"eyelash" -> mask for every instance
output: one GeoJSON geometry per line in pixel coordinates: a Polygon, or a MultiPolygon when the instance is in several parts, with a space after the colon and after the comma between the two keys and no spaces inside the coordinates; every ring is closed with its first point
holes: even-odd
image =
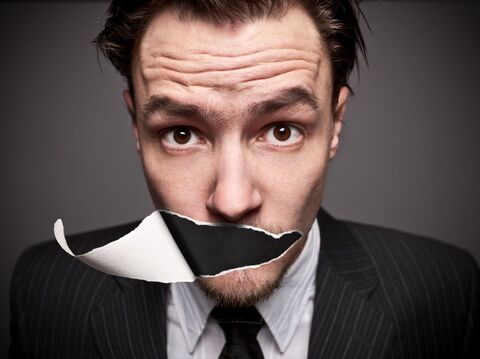
{"type": "MultiPolygon", "coordinates": [[[[288,122],[276,122],[278,123],[274,123],[270,124],[264,128],[264,132],[263,133],[260,137],[262,137],[266,136],[268,131],[278,126],[288,126],[294,129],[298,134],[300,136],[303,138],[305,137],[305,132],[302,127],[296,125],[288,122]]],[[[295,143],[280,145],[270,144],[270,146],[274,146],[278,148],[287,148],[295,146],[298,144],[298,141],[293,142],[295,143]]]]}
{"type": "MultiPolygon", "coordinates": [[[[305,132],[302,127],[293,124],[288,122],[274,122],[276,123],[271,123],[262,129],[262,134],[256,138],[264,141],[268,131],[273,129],[278,126],[288,126],[292,128],[298,132],[299,136],[305,137],[305,132]]],[[[198,129],[188,126],[172,126],[159,131],[159,136],[163,141],[169,133],[176,130],[180,129],[184,129],[189,131],[199,138],[203,142],[205,142],[198,129]]],[[[184,146],[180,144],[175,145],[167,144],[167,146],[171,149],[175,151],[185,151],[191,149],[191,146],[184,146]]],[[[297,142],[292,144],[282,145],[269,144],[272,146],[279,148],[286,148],[297,145],[297,142]]]]}

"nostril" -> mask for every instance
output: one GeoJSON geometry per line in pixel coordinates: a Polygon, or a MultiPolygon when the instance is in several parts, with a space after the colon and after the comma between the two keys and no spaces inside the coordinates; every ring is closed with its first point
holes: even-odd
{"type": "Polygon", "coordinates": [[[242,196],[231,197],[227,196],[222,196],[222,194],[218,192],[213,193],[208,200],[206,204],[207,209],[214,214],[221,217],[224,220],[228,222],[237,222],[241,219],[260,209],[262,202],[261,197],[257,191],[251,191],[251,192],[242,196]]]}

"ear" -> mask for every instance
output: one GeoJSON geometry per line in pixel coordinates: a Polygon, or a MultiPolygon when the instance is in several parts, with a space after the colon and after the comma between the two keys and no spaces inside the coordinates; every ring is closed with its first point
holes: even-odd
{"type": "Polygon", "coordinates": [[[330,160],[334,158],[337,152],[339,145],[339,138],[343,123],[344,115],[346,110],[349,91],[348,87],[344,86],[339,89],[338,99],[333,115],[333,131],[330,146],[330,151],[329,158],[330,160]]]}
{"type": "Polygon", "coordinates": [[[129,89],[125,89],[122,93],[124,101],[131,118],[132,122],[132,129],[136,142],[136,147],[138,152],[140,152],[140,146],[138,130],[136,116],[136,108],[135,110],[134,100],[131,92],[129,89]]]}

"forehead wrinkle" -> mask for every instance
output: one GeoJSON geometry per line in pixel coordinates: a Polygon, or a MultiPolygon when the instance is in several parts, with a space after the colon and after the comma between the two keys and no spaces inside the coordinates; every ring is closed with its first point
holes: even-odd
{"type": "Polygon", "coordinates": [[[179,55],[167,49],[154,50],[151,54],[145,53],[142,57],[142,63],[145,72],[154,71],[168,70],[180,73],[191,74],[195,74],[209,72],[234,71],[278,63],[293,63],[306,67],[317,64],[321,54],[316,52],[287,48],[273,49],[258,50],[252,54],[242,55],[236,56],[224,54],[209,53],[204,50],[203,55],[198,55],[192,50],[181,51],[179,55]]]}
{"type": "Polygon", "coordinates": [[[236,56],[227,51],[212,50],[182,49],[172,49],[169,45],[158,44],[154,48],[146,47],[141,60],[142,64],[141,69],[143,80],[152,81],[166,79],[185,86],[208,86],[220,88],[235,88],[238,83],[274,77],[283,73],[296,70],[303,70],[311,72],[315,78],[321,58],[321,51],[302,49],[291,47],[268,49],[261,48],[245,51],[236,56]]]}
{"type": "MultiPolygon", "coordinates": [[[[303,62],[307,66],[312,66],[312,63],[306,60],[300,59],[286,59],[279,61],[259,61],[252,65],[250,64],[239,64],[228,67],[225,66],[225,64],[217,64],[210,66],[204,68],[196,69],[191,66],[187,66],[180,69],[168,64],[162,64],[161,67],[164,71],[165,70],[180,74],[196,74],[211,73],[232,72],[234,73],[242,70],[251,69],[268,66],[271,64],[277,64],[281,62],[285,65],[290,64],[293,66],[297,65],[300,66],[303,62]]],[[[153,69],[158,64],[154,64],[156,65],[151,66],[151,69],[153,69]]],[[[145,69],[149,71],[149,68],[145,69]]]]}
{"type": "Polygon", "coordinates": [[[151,51],[150,56],[151,58],[162,57],[169,59],[182,61],[183,60],[207,60],[211,58],[236,58],[242,60],[247,60],[255,56],[262,58],[267,58],[273,55],[282,56],[289,55],[293,55],[292,52],[301,55],[318,57],[322,52],[318,50],[310,50],[306,48],[295,47],[290,45],[284,46],[277,45],[277,47],[270,46],[266,48],[261,47],[251,48],[238,53],[236,49],[229,48],[228,51],[215,48],[212,48],[207,50],[203,48],[192,48],[179,50],[178,46],[172,46],[164,43],[160,43],[154,48],[148,47],[146,48],[151,51]]]}
{"type": "Polygon", "coordinates": [[[292,77],[297,77],[297,73],[307,78],[307,82],[312,82],[317,72],[318,59],[325,56],[325,50],[318,30],[306,11],[300,6],[294,6],[278,18],[265,18],[246,23],[234,28],[222,26],[216,26],[204,21],[179,21],[173,12],[164,11],[155,16],[149,25],[136,52],[141,62],[138,70],[141,72],[148,67],[145,73],[136,75],[137,79],[148,81],[170,82],[184,87],[197,86],[237,89],[251,86],[240,82],[277,77],[290,70],[292,77]],[[283,64],[272,71],[271,67],[280,60],[297,59],[296,65],[289,68],[283,64]],[[195,73],[191,77],[174,71],[195,73]],[[236,68],[238,73],[227,73],[236,68]],[[254,69],[250,66],[261,64],[254,69]],[[162,65],[170,70],[164,69],[162,74],[162,65]]]}
{"type": "Polygon", "coordinates": [[[157,81],[170,81],[181,85],[185,87],[190,87],[197,86],[221,89],[239,89],[248,82],[261,80],[265,81],[274,79],[290,73],[293,78],[293,72],[306,73],[309,78],[313,80],[316,76],[317,72],[317,68],[313,65],[309,68],[296,64],[280,64],[276,63],[271,65],[259,65],[258,67],[241,70],[235,72],[217,71],[212,71],[195,74],[186,74],[164,69],[161,70],[153,69],[144,73],[148,81],[154,82],[157,81]]]}

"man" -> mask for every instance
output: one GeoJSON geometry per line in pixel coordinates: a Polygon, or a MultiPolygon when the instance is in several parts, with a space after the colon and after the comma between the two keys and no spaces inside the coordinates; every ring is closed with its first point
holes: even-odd
{"type": "MultiPolygon", "coordinates": [[[[65,255],[55,243],[46,243],[25,251],[17,264],[12,283],[12,357],[61,358],[209,358],[223,357],[308,358],[474,358],[479,354],[480,312],[480,275],[475,261],[464,251],[439,242],[383,228],[338,221],[320,208],[328,163],[337,152],[349,92],[347,80],[355,62],[357,48],[364,50],[354,1],[113,1],[104,31],[97,37],[97,44],[129,83],[123,97],[132,118],[133,130],[148,185],[155,207],[171,210],[202,221],[250,224],[276,233],[296,228],[307,234],[281,258],[259,267],[231,272],[219,277],[202,278],[193,284],[177,283],[169,285],[114,277],[98,272],[65,255]]],[[[70,237],[70,246],[81,253],[129,233],[138,222],[70,237]]]]}

